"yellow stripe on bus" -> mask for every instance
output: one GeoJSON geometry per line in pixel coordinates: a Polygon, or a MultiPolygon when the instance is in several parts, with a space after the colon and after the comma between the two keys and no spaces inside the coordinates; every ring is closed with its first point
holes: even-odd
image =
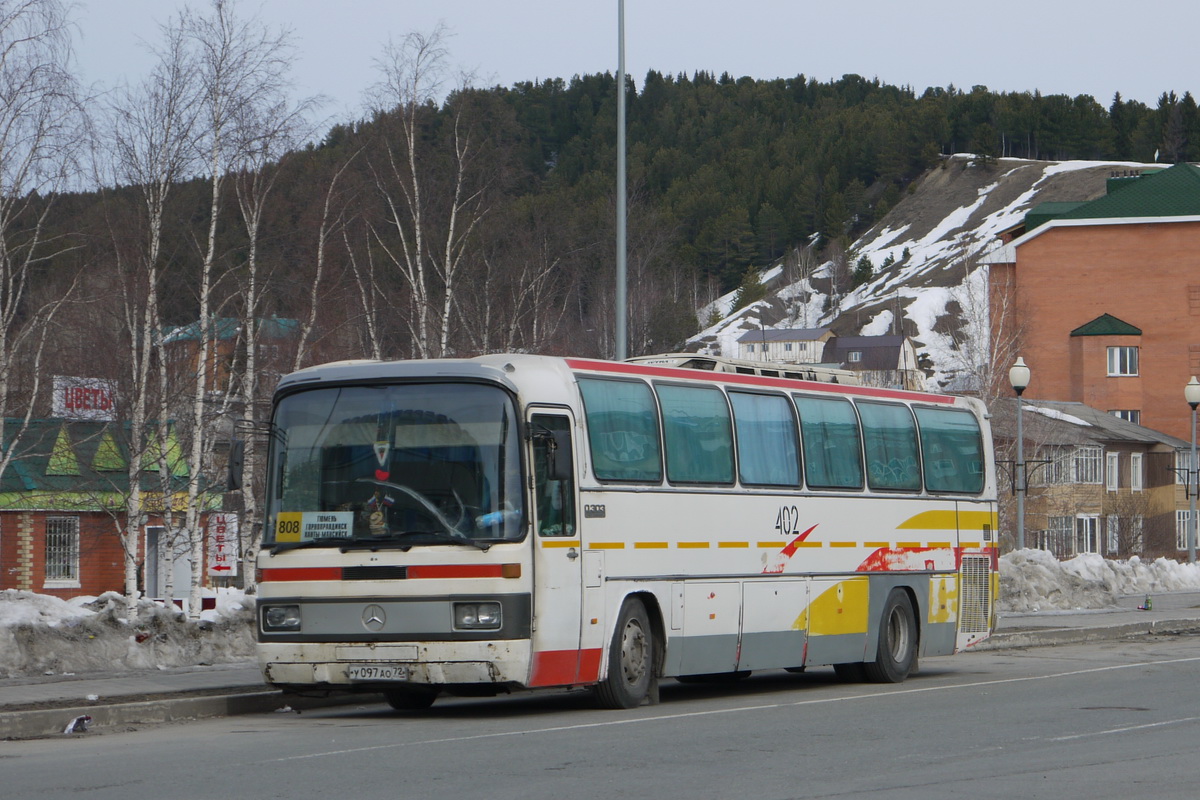
{"type": "Polygon", "coordinates": [[[982,530],[986,527],[995,530],[997,526],[997,515],[990,511],[974,511],[932,510],[920,513],[906,520],[897,527],[898,530],[911,529],[942,530],[982,530]]]}
{"type": "Polygon", "coordinates": [[[722,541],[717,544],[718,548],[749,548],[749,542],[730,541],[722,541]]]}
{"type": "Polygon", "coordinates": [[[710,547],[710,542],[679,542],[676,547],[683,549],[706,549],[710,547]]]}
{"type": "Polygon", "coordinates": [[[634,542],[634,549],[666,549],[669,547],[669,543],[665,542],[634,542]]]}
{"type": "Polygon", "coordinates": [[[576,547],[580,545],[580,539],[542,539],[540,545],[544,548],[565,548],[576,547]]]}

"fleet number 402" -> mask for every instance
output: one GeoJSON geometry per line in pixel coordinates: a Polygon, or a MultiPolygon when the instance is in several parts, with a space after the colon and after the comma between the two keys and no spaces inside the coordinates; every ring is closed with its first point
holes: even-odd
{"type": "Polygon", "coordinates": [[[774,528],[783,536],[792,536],[800,533],[799,525],[800,526],[799,513],[796,505],[780,507],[774,528]]]}

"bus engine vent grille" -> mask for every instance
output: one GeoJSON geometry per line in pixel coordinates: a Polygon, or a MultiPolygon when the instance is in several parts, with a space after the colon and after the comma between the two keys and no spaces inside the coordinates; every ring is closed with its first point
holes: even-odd
{"type": "Polygon", "coordinates": [[[347,581],[372,580],[402,580],[407,579],[407,567],[403,566],[354,566],[342,568],[342,580],[347,581]]]}
{"type": "Polygon", "coordinates": [[[962,560],[960,579],[960,633],[985,633],[989,631],[993,605],[991,572],[989,568],[990,558],[986,556],[964,556],[962,560]]]}

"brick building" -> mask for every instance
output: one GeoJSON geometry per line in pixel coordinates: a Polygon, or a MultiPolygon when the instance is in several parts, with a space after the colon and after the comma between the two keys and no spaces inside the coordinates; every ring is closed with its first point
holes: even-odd
{"type": "MultiPolygon", "coordinates": [[[[6,420],[4,450],[13,449],[13,459],[0,477],[0,589],[18,589],[65,597],[124,591],[124,561],[120,531],[125,522],[124,507],[130,484],[124,429],[119,423],[57,419],[32,420],[13,446],[11,439],[22,428],[22,420],[6,420]]],[[[140,588],[153,597],[162,583],[159,567],[167,561],[163,548],[168,546],[163,519],[162,487],[157,456],[147,459],[140,470],[143,505],[147,515],[137,546],[140,588]]],[[[172,435],[166,459],[170,475],[171,501],[177,513],[186,497],[187,467],[172,435]]]]}
{"type": "Polygon", "coordinates": [[[990,265],[992,341],[1014,341],[1013,352],[997,356],[1011,364],[1010,356],[1021,355],[1033,371],[1026,398],[1079,402],[1176,437],[1190,439],[1190,410],[1182,396],[1190,376],[1200,374],[1200,169],[1187,163],[1159,170],[1111,176],[1105,195],[1087,202],[1043,204],[1028,212],[1022,225],[1006,234],[1004,244],[983,260],[990,265]]]}

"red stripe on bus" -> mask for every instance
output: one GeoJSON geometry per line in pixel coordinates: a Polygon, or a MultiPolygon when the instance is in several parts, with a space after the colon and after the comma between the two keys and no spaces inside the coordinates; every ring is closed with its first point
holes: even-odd
{"type": "MultiPolygon", "coordinates": [[[[955,398],[945,395],[810,381],[805,380],[744,374],[703,371],[691,369],[572,358],[567,358],[566,363],[572,369],[637,376],[697,380],[706,380],[719,383],[787,389],[800,389],[867,397],[895,399],[944,404],[952,404],[955,398]]],[[[780,365],[780,370],[789,368],[785,365],[780,365]]]]}
{"type": "Polygon", "coordinates": [[[407,575],[409,579],[436,579],[509,577],[505,574],[505,564],[480,564],[478,565],[416,565],[407,567],[407,575]]]}
{"type": "MultiPolygon", "coordinates": [[[[408,566],[405,572],[407,579],[505,578],[519,578],[521,573],[520,564],[482,564],[480,565],[420,565],[408,566]]],[[[296,567],[294,568],[267,568],[262,570],[261,582],[332,581],[343,581],[343,567],[296,567]]]]}
{"type": "Polygon", "coordinates": [[[260,582],[284,582],[342,580],[342,569],[338,567],[310,567],[298,568],[264,568],[261,572],[260,582]]]}
{"type": "Polygon", "coordinates": [[[529,687],[565,686],[597,682],[602,650],[598,648],[579,650],[538,651],[534,653],[529,687]]]}

